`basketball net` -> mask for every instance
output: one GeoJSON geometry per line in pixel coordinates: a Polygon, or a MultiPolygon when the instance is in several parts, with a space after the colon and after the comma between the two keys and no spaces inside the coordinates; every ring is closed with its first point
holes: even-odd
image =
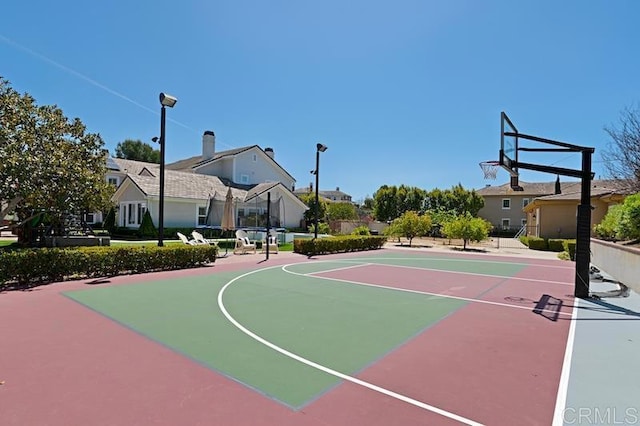
{"type": "Polygon", "coordinates": [[[479,164],[483,172],[485,181],[489,179],[494,180],[497,178],[497,174],[499,167],[499,162],[495,161],[487,161],[481,162],[479,164]]]}

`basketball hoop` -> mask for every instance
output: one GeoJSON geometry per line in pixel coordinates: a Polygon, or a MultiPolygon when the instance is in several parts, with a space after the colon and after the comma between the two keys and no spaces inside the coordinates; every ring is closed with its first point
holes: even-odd
{"type": "Polygon", "coordinates": [[[499,167],[499,161],[485,161],[479,163],[480,166],[484,174],[484,179],[486,180],[490,179],[494,180],[497,178],[497,174],[499,167]]]}

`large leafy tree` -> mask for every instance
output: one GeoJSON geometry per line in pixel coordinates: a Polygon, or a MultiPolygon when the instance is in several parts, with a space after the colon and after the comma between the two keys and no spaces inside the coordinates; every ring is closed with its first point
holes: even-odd
{"type": "Polygon", "coordinates": [[[332,202],[327,204],[327,216],[328,220],[332,221],[337,220],[354,220],[358,219],[358,216],[356,208],[353,204],[344,202],[332,202]]]}
{"type": "MultiPolygon", "coordinates": [[[[313,223],[315,218],[315,194],[311,193],[303,194],[299,196],[300,200],[310,208],[304,213],[304,217],[305,221],[309,224],[313,223]]],[[[327,214],[327,201],[323,197],[319,197],[319,202],[318,219],[320,222],[324,222],[327,214]]]]}
{"type": "Polygon", "coordinates": [[[380,221],[392,221],[408,211],[419,211],[423,205],[426,192],[420,188],[401,185],[399,187],[383,185],[373,194],[373,213],[375,218],[380,221]]]}
{"type": "Polygon", "coordinates": [[[46,210],[54,220],[59,219],[64,212],[76,212],[106,210],[113,190],[105,181],[105,154],[101,137],[97,134],[87,133],[84,124],[77,118],[69,120],[58,107],[49,105],[39,106],[31,95],[19,93],[12,88],[7,80],[0,78],[0,218],[18,208],[23,212],[46,210]]]}
{"type": "Polygon", "coordinates": [[[155,163],[160,163],[160,151],[155,149],[150,145],[139,140],[134,140],[128,139],[116,145],[116,157],[126,159],[146,162],[155,163]]]}
{"type": "Polygon", "coordinates": [[[446,190],[435,189],[426,193],[424,200],[424,210],[432,212],[437,211],[451,212],[456,215],[463,215],[467,213],[474,217],[478,214],[479,210],[484,206],[484,199],[473,190],[466,190],[460,183],[450,189],[446,190]]]}

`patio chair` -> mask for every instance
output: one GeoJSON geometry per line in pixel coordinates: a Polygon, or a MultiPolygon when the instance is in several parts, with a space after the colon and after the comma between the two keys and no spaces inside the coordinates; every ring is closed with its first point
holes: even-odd
{"type": "Polygon", "coordinates": [[[268,245],[270,254],[271,253],[278,253],[278,236],[276,231],[270,229],[268,237],[262,239],[262,253],[266,252],[267,245],[268,245]]]}
{"type": "Polygon", "coordinates": [[[176,234],[183,243],[189,245],[197,245],[198,243],[194,240],[189,240],[188,237],[183,234],[179,232],[176,233],[176,234]]]}
{"type": "Polygon", "coordinates": [[[241,230],[236,230],[236,238],[234,250],[234,254],[240,253],[245,254],[251,251],[255,254],[256,252],[256,244],[251,242],[248,237],[248,235],[245,231],[241,230]]]}
{"type": "Polygon", "coordinates": [[[203,235],[198,232],[194,230],[191,234],[192,234],[193,239],[196,243],[197,244],[205,244],[217,246],[217,242],[215,240],[209,239],[204,238],[203,235]]]}

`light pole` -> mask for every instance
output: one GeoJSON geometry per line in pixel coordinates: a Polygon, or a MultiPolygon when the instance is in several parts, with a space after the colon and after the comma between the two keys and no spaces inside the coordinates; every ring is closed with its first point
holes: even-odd
{"type": "Polygon", "coordinates": [[[164,185],[165,163],[165,131],[166,111],[166,107],[172,107],[177,103],[177,98],[164,93],[160,93],[159,98],[161,105],[161,118],[160,141],[160,172],[159,205],[159,216],[158,239],[158,246],[163,247],[164,231],[164,185]]]}
{"type": "Polygon", "coordinates": [[[319,164],[320,152],[325,152],[328,147],[320,143],[317,143],[316,159],[315,178],[315,202],[314,235],[314,239],[318,239],[318,231],[319,209],[319,164]]]}

